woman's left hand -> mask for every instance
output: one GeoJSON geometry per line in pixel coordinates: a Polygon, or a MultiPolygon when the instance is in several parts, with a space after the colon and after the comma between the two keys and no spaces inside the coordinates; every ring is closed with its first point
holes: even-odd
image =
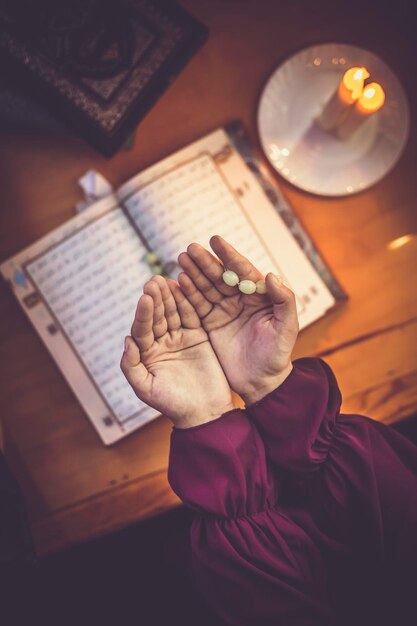
{"type": "Polygon", "coordinates": [[[121,362],[121,369],[138,397],[145,402],[170,418],[178,428],[186,428],[215,419],[233,407],[230,389],[222,369],[205,332],[193,307],[184,296],[175,281],[166,281],[162,276],[155,276],[144,286],[144,293],[139,300],[130,336],[125,339],[125,350],[121,362]]]}

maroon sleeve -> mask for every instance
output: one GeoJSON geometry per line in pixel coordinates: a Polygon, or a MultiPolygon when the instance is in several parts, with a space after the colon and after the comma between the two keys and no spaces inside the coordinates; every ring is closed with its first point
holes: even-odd
{"type": "Polygon", "coordinates": [[[266,446],[268,457],[275,465],[298,473],[309,474],[315,472],[326,458],[341,403],[341,395],[332,371],[322,360],[307,358],[294,361],[292,371],[282,385],[259,401],[247,408],[247,412],[261,434],[266,446]]]}
{"type": "Polygon", "coordinates": [[[300,359],[294,363],[293,371],[280,387],[257,403],[247,408],[247,413],[261,434],[268,456],[278,476],[292,476],[299,483],[309,485],[303,507],[315,524],[309,526],[309,533],[316,541],[314,529],[317,525],[321,537],[334,539],[347,550],[356,553],[357,562],[368,577],[383,571],[389,589],[398,596],[397,606],[408,606],[417,621],[415,594],[411,593],[410,580],[417,581],[417,447],[390,427],[362,416],[340,414],[341,395],[335,378],[329,366],[319,359],[300,359]]]}
{"type": "Polygon", "coordinates": [[[270,471],[261,437],[242,410],[234,410],[211,422],[189,429],[174,429],[172,433],[169,472],[169,480],[173,489],[186,504],[198,511],[192,527],[191,536],[194,574],[199,588],[215,611],[229,624],[265,626],[272,624],[307,626],[330,624],[327,596],[326,573],[320,552],[306,532],[289,518],[279,504],[281,485],[270,471]]]}

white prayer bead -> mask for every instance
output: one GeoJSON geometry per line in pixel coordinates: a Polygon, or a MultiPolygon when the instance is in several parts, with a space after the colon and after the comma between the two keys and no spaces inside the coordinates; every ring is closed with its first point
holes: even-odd
{"type": "Polygon", "coordinates": [[[150,265],[157,265],[159,262],[159,256],[154,252],[147,252],[145,255],[145,262],[149,264],[150,265]]]}
{"type": "Polygon", "coordinates": [[[224,282],[229,286],[235,286],[239,283],[239,279],[238,275],[234,272],[230,270],[226,270],[223,274],[222,277],[224,282]]]}
{"type": "Polygon", "coordinates": [[[256,284],[256,292],[259,294],[263,294],[267,293],[267,290],[265,280],[258,280],[256,284]]]}
{"type": "Polygon", "coordinates": [[[256,285],[253,281],[249,280],[244,280],[239,283],[239,290],[243,293],[249,295],[255,293],[256,289],[256,285]]]}

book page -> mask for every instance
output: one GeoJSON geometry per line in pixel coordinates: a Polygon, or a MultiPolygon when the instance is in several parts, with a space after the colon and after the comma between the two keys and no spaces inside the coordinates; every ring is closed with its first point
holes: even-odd
{"type": "Polygon", "coordinates": [[[119,367],[124,337],[129,334],[137,302],[146,281],[151,275],[148,265],[144,263],[145,247],[140,237],[114,195],[109,195],[67,221],[0,265],[0,271],[31,323],[34,327],[80,402],[92,424],[105,444],[110,445],[158,415],[157,411],[141,402],[130,388],[119,367]]]}
{"type": "Polygon", "coordinates": [[[26,265],[26,270],[57,322],[59,330],[64,333],[73,346],[78,357],[116,418],[123,423],[140,413],[144,406],[135,395],[119,369],[124,337],[129,334],[138,298],[146,281],[150,276],[150,270],[143,260],[146,250],[128,219],[120,208],[115,208],[41,254],[26,265]]]}
{"type": "Polygon", "coordinates": [[[263,190],[241,157],[231,145],[225,131],[217,131],[138,175],[120,189],[124,205],[140,230],[150,248],[157,252],[165,264],[175,262],[179,253],[184,250],[190,242],[195,241],[207,247],[212,234],[219,234],[229,241],[264,274],[270,271],[276,272],[295,293],[301,328],[305,326],[321,316],[335,302],[333,297],[266,196],[263,190]]]}
{"type": "Polygon", "coordinates": [[[164,263],[175,262],[180,252],[184,250],[190,242],[197,242],[205,246],[213,234],[220,234],[234,245],[240,252],[246,256],[263,272],[274,271],[282,274],[283,271],[270,256],[242,211],[233,194],[220,174],[211,156],[205,153],[185,163],[145,186],[142,190],[125,201],[126,207],[136,223],[150,248],[160,253],[164,263]]]}

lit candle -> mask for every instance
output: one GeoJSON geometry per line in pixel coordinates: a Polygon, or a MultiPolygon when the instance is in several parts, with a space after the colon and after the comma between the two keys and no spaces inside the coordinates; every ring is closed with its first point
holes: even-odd
{"type": "Polygon", "coordinates": [[[337,89],[332,96],[317,119],[317,122],[322,129],[327,131],[335,129],[345,118],[352,104],[358,100],[363,90],[364,81],[369,77],[369,73],[365,67],[353,67],[346,71],[337,89]]]}
{"type": "Polygon", "coordinates": [[[374,82],[367,85],[364,89],[360,97],[350,111],[348,115],[341,125],[337,129],[337,134],[340,139],[346,139],[362,126],[365,121],[373,114],[377,112],[384,105],[385,99],[385,94],[383,88],[377,83],[374,82]]]}

